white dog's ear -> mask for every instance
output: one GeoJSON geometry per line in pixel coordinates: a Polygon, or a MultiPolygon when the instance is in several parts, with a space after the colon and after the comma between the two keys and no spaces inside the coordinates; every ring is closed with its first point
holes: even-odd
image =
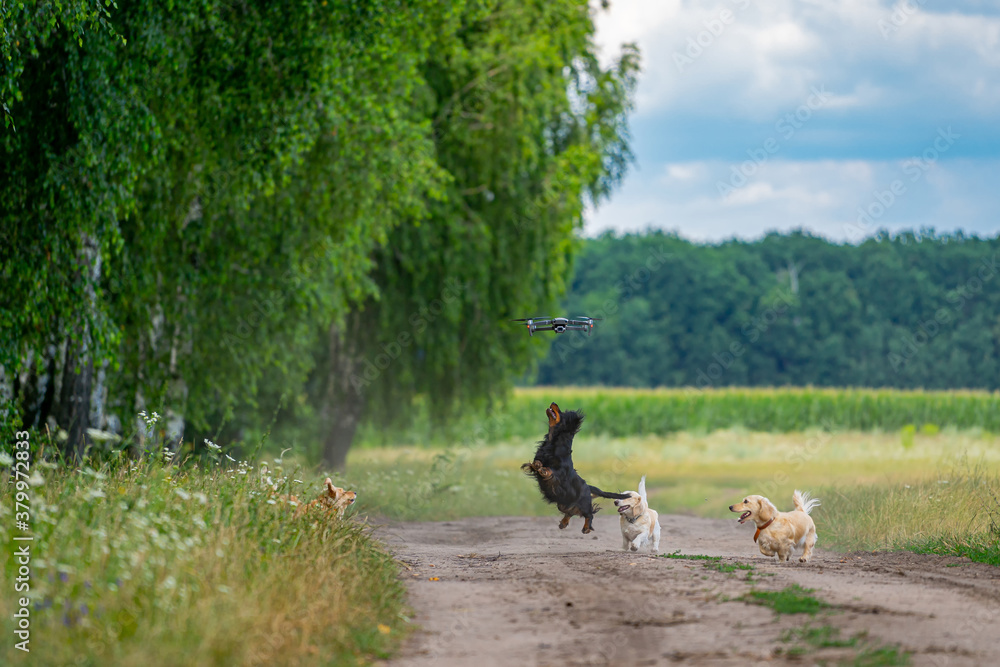
{"type": "Polygon", "coordinates": [[[645,483],[646,478],[647,477],[643,476],[639,484],[638,488],[638,492],[642,500],[646,502],[647,498],[645,483]]]}

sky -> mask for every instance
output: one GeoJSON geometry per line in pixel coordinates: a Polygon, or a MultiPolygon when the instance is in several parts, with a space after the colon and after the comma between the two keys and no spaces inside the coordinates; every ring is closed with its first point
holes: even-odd
{"type": "Polygon", "coordinates": [[[630,125],[635,164],[613,196],[587,212],[584,235],[592,236],[609,229],[626,232],[659,227],[698,241],[759,237],[773,230],[803,229],[838,242],[857,242],[884,229],[955,231],[994,237],[1000,229],[1000,0],[685,0],[611,0],[609,11],[595,9],[596,39],[604,61],[611,62],[625,42],[638,43],[643,63],[630,125]]]}

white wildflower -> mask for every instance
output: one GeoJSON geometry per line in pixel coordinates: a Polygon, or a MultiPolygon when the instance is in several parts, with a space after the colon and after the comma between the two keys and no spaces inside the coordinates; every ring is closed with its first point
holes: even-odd
{"type": "Polygon", "coordinates": [[[34,487],[38,487],[44,485],[44,479],[36,469],[31,475],[28,481],[30,486],[34,487]]]}
{"type": "Polygon", "coordinates": [[[183,489],[178,487],[174,489],[176,494],[184,500],[189,500],[191,496],[183,489]]]}
{"type": "Polygon", "coordinates": [[[0,452],[0,466],[11,466],[15,460],[6,452],[0,452]]]}
{"type": "Polygon", "coordinates": [[[205,438],[204,442],[208,448],[214,451],[219,451],[222,449],[221,446],[205,438]]]}

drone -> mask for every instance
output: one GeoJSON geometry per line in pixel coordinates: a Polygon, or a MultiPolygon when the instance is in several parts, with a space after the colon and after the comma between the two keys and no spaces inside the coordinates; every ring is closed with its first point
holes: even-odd
{"type": "Polygon", "coordinates": [[[580,316],[575,318],[566,318],[536,317],[510,320],[516,322],[525,322],[530,336],[533,336],[534,332],[539,331],[553,331],[559,335],[569,330],[586,331],[589,336],[594,328],[594,322],[602,319],[584,316],[580,316]]]}

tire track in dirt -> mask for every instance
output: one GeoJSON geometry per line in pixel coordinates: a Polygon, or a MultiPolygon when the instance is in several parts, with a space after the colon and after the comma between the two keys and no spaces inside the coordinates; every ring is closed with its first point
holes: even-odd
{"type": "Polygon", "coordinates": [[[822,649],[797,657],[787,653],[793,645],[781,639],[788,629],[825,625],[839,628],[842,638],[865,632],[873,645],[898,644],[912,654],[912,664],[943,667],[1000,665],[1000,569],[962,559],[891,552],[841,554],[818,549],[810,563],[778,563],[759,554],[752,540],[753,528],[732,521],[663,515],[661,552],[721,556],[723,563],[753,564],[750,582],[744,569],[728,573],[705,567],[705,561],[670,559],[622,551],[617,516],[595,518],[595,533],[582,536],[578,520],[563,532],[557,529],[558,518],[493,517],[444,522],[388,523],[375,530],[402,564],[417,629],[388,667],[527,665],[688,664],[718,665],[813,664],[818,660],[836,661],[853,658],[858,649],[822,649]],[[816,590],[816,596],[834,607],[812,618],[803,614],[778,616],[768,609],[734,599],[751,590],[780,590],[794,583],[816,590]]]}

